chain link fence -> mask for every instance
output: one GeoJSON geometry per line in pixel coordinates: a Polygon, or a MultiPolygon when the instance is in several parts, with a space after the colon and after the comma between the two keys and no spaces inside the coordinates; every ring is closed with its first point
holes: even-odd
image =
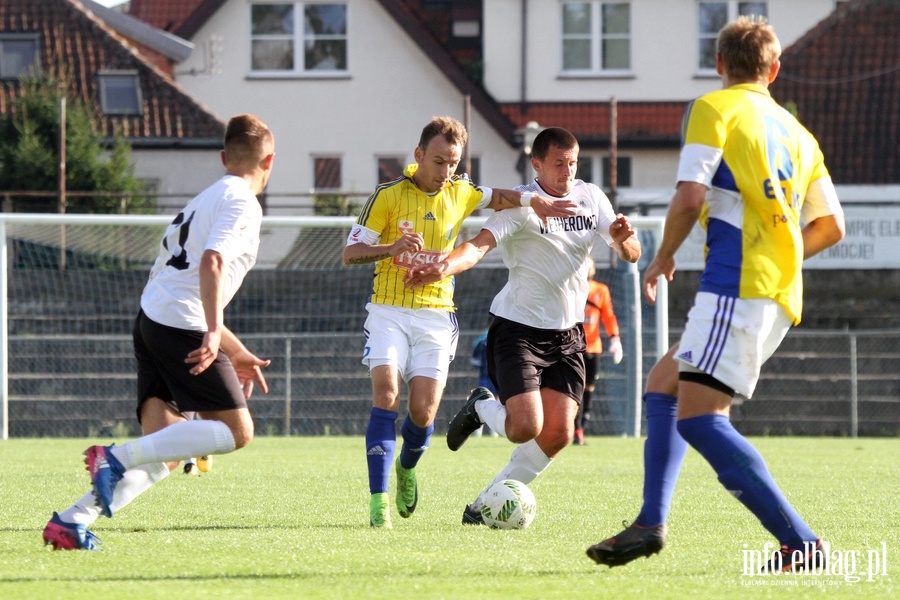
{"type": "MultiPolygon", "coordinates": [[[[129,437],[137,435],[134,365],[130,333],[142,288],[165,223],[151,217],[143,225],[104,225],[0,223],[7,242],[2,246],[6,277],[0,288],[4,304],[0,354],[7,367],[4,395],[9,436],[129,437]]],[[[270,394],[255,393],[250,406],[260,435],[361,435],[365,431],[371,400],[371,385],[362,363],[364,306],[371,290],[372,266],[344,267],[339,263],[348,227],[280,227],[270,220],[264,226],[261,259],[226,312],[226,322],[256,354],[273,360],[266,373],[270,394]]],[[[790,332],[778,352],[767,362],[753,400],[736,399],[732,421],[747,435],[897,436],[900,431],[900,331],[809,330],[802,327],[790,332]]],[[[635,274],[606,255],[596,257],[599,279],[610,285],[625,347],[625,358],[619,366],[603,356],[588,435],[634,435],[642,378],[658,356],[656,310],[635,299],[635,274]]],[[[485,328],[491,300],[505,283],[507,274],[495,251],[478,267],[457,277],[456,292],[461,335],[435,428],[440,435],[477,381],[477,371],[468,363],[473,341],[485,328]]],[[[464,231],[460,239],[468,239],[474,231],[464,231]]]]}

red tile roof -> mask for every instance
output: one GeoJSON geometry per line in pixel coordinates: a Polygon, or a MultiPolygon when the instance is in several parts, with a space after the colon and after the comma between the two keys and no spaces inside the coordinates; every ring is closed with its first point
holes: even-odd
{"type": "Polygon", "coordinates": [[[129,0],[128,14],[136,18],[140,19],[157,28],[176,33],[186,20],[204,0],[129,0]]]}
{"type": "Polygon", "coordinates": [[[840,184],[900,184],[900,2],[896,0],[850,0],[783,52],[781,73],[769,89],[781,105],[796,106],[798,118],[818,139],[825,155],[826,163],[834,181],[840,184]]]}
{"type": "MultiPolygon", "coordinates": [[[[61,63],[69,69],[72,79],[70,86],[75,95],[96,106],[102,133],[108,137],[119,131],[134,146],[183,146],[220,147],[225,124],[175,84],[166,75],[144,59],[120,37],[76,0],[1,0],[0,5],[0,33],[37,33],[40,40],[40,58],[43,72],[51,72],[61,63]],[[99,95],[97,72],[103,70],[132,70],[138,73],[143,101],[143,114],[130,116],[116,115],[103,115],[98,101],[99,95]]],[[[6,112],[19,89],[17,81],[3,81],[0,90],[0,112],[6,112]]]]}
{"type": "MultiPolygon", "coordinates": [[[[563,127],[575,135],[583,147],[608,146],[610,139],[611,110],[609,102],[539,102],[535,103],[512,103],[500,105],[503,113],[519,127],[523,127],[528,121],[536,121],[539,125],[563,127]]],[[[686,102],[616,102],[618,144],[623,147],[678,147],[680,143],[680,130],[686,102]]]]}

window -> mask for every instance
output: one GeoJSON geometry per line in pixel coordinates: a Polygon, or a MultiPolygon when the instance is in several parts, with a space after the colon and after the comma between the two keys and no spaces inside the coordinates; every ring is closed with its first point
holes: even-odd
{"type": "MultiPolygon", "coordinates": [[[[617,159],[617,188],[624,188],[632,186],[632,162],[630,157],[619,156],[617,159]]],[[[607,188],[611,188],[611,161],[609,157],[602,157],[603,184],[607,188]]]]}
{"type": "MultiPolygon", "coordinates": [[[[607,190],[611,186],[610,160],[609,156],[600,156],[596,154],[581,154],[579,158],[576,177],[586,182],[595,184],[607,190]],[[597,177],[598,170],[596,167],[599,160],[600,166],[601,181],[597,177]]],[[[632,158],[627,156],[618,156],[617,161],[617,188],[632,187],[632,158]]]]}
{"type": "Polygon", "coordinates": [[[101,105],[103,112],[108,115],[139,115],[143,113],[142,107],[143,103],[139,85],[139,79],[137,71],[100,71],[98,75],[101,105]]]}
{"type": "Polygon", "coordinates": [[[630,56],[630,3],[601,2],[597,0],[587,2],[563,2],[562,7],[562,70],[571,73],[595,73],[625,71],[631,69],[630,56]]]}
{"type": "Polygon", "coordinates": [[[341,164],[341,159],[336,157],[319,157],[314,159],[314,186],[317,191],[339,191],[342,185],[341,164]]]}
{"type": "Polygon", "coordinates": [[[303,74],[320,73],[344,74],[347,70],[347,5],[343,3],[316,3],[295,2],[277,4],[251,3],[251,70],[256,73],[303,74]]]}
{"type": "Polygon", "coordinates": [[[394,157],[378,157],[378,167],[377,182],[380,184],[397,179],[403,175],[404,163],[402,158],[394,157]]]}
{"type": "Polygon", "coordinates": [[[0,78],[5,80],[14,79],[29,75],[36,75],[40,73],[39,50],[39,40],[37,35],[29,34],[2,34],[0,38],[0,78]]]}
{"type": "Polygon", "coordinates": [[[700,71],[715,73],[717,40],[719,32],[726,24],[742,15],[748,15],[767,16],[767,2],[741,2],[733,0],[718,2],[698,2],[698,9],[699,25],[698,32],[698,67],[700,71]]]}

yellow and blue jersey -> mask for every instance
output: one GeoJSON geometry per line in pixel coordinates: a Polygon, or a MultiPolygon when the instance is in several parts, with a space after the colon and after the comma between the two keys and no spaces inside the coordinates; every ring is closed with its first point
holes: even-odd
{"type": "Polygon", "coordinates": [[[802,310],[802,285],[801,268],[804,252],[800,216],[802,206],[811,183],[828,175],[817,141],[792,115],[774,101],[765,87],[754,84],[739,84],[707,94],[691,103],[685,116],[683,136],[684,142],[677,180],[702,183],[709,187],[701,220],[707,229],[706,265],[701,278],[700,290],[737,298],[771,298],[784,307],[795,323],[799,323],[802,310]]]}
{"type": "Polygon", "coordinates": [[[413,265],[434,262],[442,259],[453,249],[463,220],[491,200],[489,190],[474,185],[464,176],[455,176],[433,195],[428,195],[417,187],[412,178],[419,165],[413,164],[407,166],[402,177],[380,185],[365,203],[356,224],[378,235],[380,244],[391,244],[408,232],[419,232],[423,238],[423,249],[415,253],[407,253],[377,261],[371,302],[407,308],[432,308],[449,311],[454,311],[453,296],[454,281],[452,277],[412,290],[404,288],[404,275],[413,265]]]}

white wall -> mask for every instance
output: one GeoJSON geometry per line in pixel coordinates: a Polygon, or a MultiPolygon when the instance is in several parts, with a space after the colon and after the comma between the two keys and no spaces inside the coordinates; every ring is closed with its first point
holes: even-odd
{"type": "MultiPolygon", "coordinates": [[[[581,78],[561,77],[561,0],[492,0],[484,2],[484,23],[485,79],[488,91],[501,102],[522,101],[521,2],[527,2],[526,101],[604,101],[615,95],[619,101],[658,100],[664,101],[689,99],[718,88],[720,84],[717,77],[697,76],[697,0],[631,0],[632,72],[626,76],[581,78]]],[[[769,19],[785,49],[835,9],[834,0],[768,0],[769,19]]]]}
{"type": "Polygon", "coordinates": [[[158,184],[157,192],[160,196],[159,200],[160,206],[168,206],[179,207],[184,205],[195,195],[207,187],[224,174],[224,168],[221,162],[219,150],[206,149],[184,150],[161,149],[157,150],[137,149],[132,151],[132,161],[135,166],[135,174],[139,179],[152,180],[158,184]]]}
{"type": "MultiPolygon", "coordinates": [[[[349,0],[349,77],[340,79],[293,78],[289,79],[249,79],[249,2],[226,2],[191,41],[200,46],[213,34],[224,36],[220,74],[212,76],[178,76],[178,83],[223,118],[243,112],[257,113],[270,127],[276,136],[276,164],[268,189],[274,193],[309,192],[313,185],[313,158],[317,156],[340,156],[344,191],[370,193],[377,184],[377,156],[402,155],[410,163],[422,128],[435,115],[448,115],[464,120],[464,100],[461,94],[378,4],[371,0],[349,0]]],[[[518,152],[502,141],[480,116],[473,111],[470,129],[470,149],[473,156],[480,157],[482,173],[491,176],[477,183],[498,187],[510,187],[520,182],[515,167],[518,152]]],[[[197,51],[189,63],[179,66],[179,73],[202,67],[202,52],[197,51]]]]}

